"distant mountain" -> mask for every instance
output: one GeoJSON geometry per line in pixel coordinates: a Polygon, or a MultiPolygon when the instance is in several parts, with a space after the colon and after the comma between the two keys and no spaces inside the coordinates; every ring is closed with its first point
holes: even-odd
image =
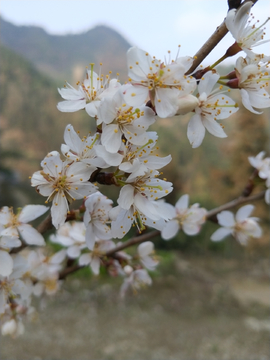
{"type": "Polygon", "coordinates": [[[5,46],[32,62],[40,71],[55,79],[73,81],[81,80],[83,71],[89,63],[97,63],[96,72],[98,72],[100,62],[104,64],[102,68],[102,73],[106,74],[111,70],[113,77],[116,73],[120,73],[120,79],[124,81],[127,77],[126,60],[126,52],[131,45],[118,33],[110,28],[105,26],[98,26],[86,32],[79,34],[61,35],[51,35],[41,28],[34,26],[16,26],[6,21],[1,16],[0,21],[1,30],[0,37],[0,42],[5,46]]]}

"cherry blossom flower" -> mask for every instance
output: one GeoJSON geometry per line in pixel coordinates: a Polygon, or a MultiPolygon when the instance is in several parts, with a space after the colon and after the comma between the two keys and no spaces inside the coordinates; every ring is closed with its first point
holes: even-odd
{"type": "Polygon", "coordinates": [[[83,249],[87,248],[87,245],[85,239],[86,228],[83,222],[67,222],[59,228],[56,233],[50,236],[50,240],[55,243],[61,244],[67,248],[66,252],[68,257],[74,259],[79,257],[83,249]]]}
{"type": "Polygon", "coordinates": [[[109,77],[102,77],[102,75],[97,75],[93,70],[94,64],[91,64],[91,70],[88,70],[86,74],[86,79],[82,83],[78,83],[79,86],[77,90],[67,83],[66,88],[58,89],[60,94],[65,101],[58,103],[57,108],[62,112],[74,112],[83,109],[85,109],[89,116],[94,117],[97,115],[97,110],[100,104],[102,98],[108,96],[112,96],[117,89],[120,85],[117,79],[110,80],[109,77]]]}
{"type": "Polygon", "coordinates": [[[96,191],[96,187],[89,182],[93,169],[86,164],[81,162],[75,162],[70,165],[66,162],[62,162],[59,152],[53,152],[48,154],[41,164],[43,170],[34,173],[31,179],[31,185],[37,188],[37,191],[44,196],[48,196],[47,202],[52,201],[52,209],[51,207],[52,221],[53,225],[58,229],[60,225],[63,225],[65,221],[67,213],[69,210],[69,205],[73,200],[85,198],[87,196],[96,191]]]}
{"type": "Polygon", "coordinates": [[[148,132],[149,141],[142,146],[138,146],[134,145],[127,141],[121,148],[121,152],[124,153],[122,162],[119,166],[119,169],[125,172],[130,174],[128,178],[129,181],[143,175],[150,170],[157,170],[167,165],[171,160],[171,154],[165,157],[161,157],[154,151],[159,149],[156,145],[158,137],[156,132],[148,132]]]}
{"type": "Polygon", "coordinates": [[[33,290],[33,295],[40,297],[44,293],[51,295],[55,294],[58,290],[60,286],[59,276],[59,272],[62,268],[62,264],[65,259],[66,255],[66,250],[64,249],[57,252],[51,256],[46,256],[41,248],[37,250],[33,250],[26,256],[29,267],[28,276],[32,279],[34,283],[33,290]]]}
{"type": "Polygon", "coordinates": [[[260,227],[257,222],[258,218],[248,216],[253,212],[254,206],[252,205],[245,205],[238,210],[236,214],[235,219],[233,213],[229,211],[223,211],[217,215],[219,225],[223,226],[217,230],[212,234],[211,239],[213,241],[219,241],[228,235],[232,235],[238,240],[240,244],[245,245],[250,237],[254,238],[258,238],[262,235],[262,231],[260,227]]]}
{"type": "Polygon", "coordinates": [[[86,242],[89,249],[93,250],[96,239],[97,238],[101,240],[107,240],[111,238],[111,233],[109,225],[108,227],[109,217],[109,213],[112,207],[112,201],[98,191],[88,197],[85,202],[85,207],[86,209],[84,215],[84,222],[86,229],[86,242]]]}
{"type": "Polygon", "coordinates": [[[250,57],[259,56],[252,52],[253,47],[258,46],[269,41],[270,40],[263,40],[265,33],[265,29],[264,25],[269,21],[269,17],[261,26],[257,27],[255,25],[251,25],[252,18],[250,18],[250,10],[253,5],[253,1],[248,1],[241,6],[238,10],[234,9],[230,10],[225,20],[226,26],[231,33],[239,47],[250,57]]]}
{"type": "Polygon", "coordinates": [[[258,170],[259,173],[258,174],[260,178],[265,179],[269,177],[270,177],[270,157],[264,158],[265,154],[265,151],[261,151],[256,157],[248,157],[248,159],[251,165],[258,170]]]}
{"type": "Polygon", "coordinates": [[[111,225],[113,237],[117,237],[122,238],[134,223],[135,223],[139,231],[143,230],[147,221],[152,220],[153,226],[155,221],[162,219],[168,220],[168,215],[166,207],[162,202],[155,201],[169,194],[172,190],[172,183],[157,178],[159,174],[158,171],[153,170],[149,170],[145,175],[136,177],[135,179],[129,180],[118,179],[119,184],[123,186],[120,191],[119,197],[117,201],[119,205],[110,211],[110,216],[113,221],[111,225]]]}
{"type": "Polygon", "coordinates": [[[177,202],[175,208],[171,205],[166,205],[171,207],[175,213],[172,216],[172,220],[168,221],[162,230],[161,233],[162,238],[166,240],[173,238],[178,232],[181,228],[187,235],[196,235],[200,230],[202,225],[205,221],[207,212],[205,208],[200,208],[198,203],[194,204],[189,207],[189,196],[190,195],[186,194],[182,196],[177,202]]]}
{"type": "Polygon", "coordinates": [[[79,259],[79,265],[84,266],[89,265],[95,275],[98,275],[100,270],[100,266],[102,262],[102,258],[106,252],[114,248],[115,246],[114,242],[110,240],[100,240],[95,243],[95,246],[92,252],[82,254],[79,259]]]}
{"type": "MultiPolygon", "coordinates": [[[[21,242],[17,237],[3,236],[0,235],[0,275],[4,276],[8,276],[12,273],[13,267],[13,260],[10,254],[9,253],[10,249],[21,246],[21,242]]],[[[0,230],[1,228],[2,224],[1,226],[0,224],[0,230]]]]}
{"type": "Polygon", "coordinates": [[[154,246],[153,242],[149,241],[143,243],[138,246],[138,252],[139,258],[142,264],[149,270],[154,270],[158,264],[159,263],[157,259],[154,256],[154,246]]]}
{"type": "Polygon", "coordinates": [[[185,74],[192,64],[193,60],[191,57],[184,57],[178,58],[169,64],[164,63],[154,57],[153,58],[145,51],[136,47],[131,47],[127,53],[128,71],[129,80],[133,86],[126,91],[125,97],[126,101],[132,105],[143,104],[147,99],[149,97],[159,117],[164,118],[176,115],[179,105],[179,98],[192,93],[196,87],[196,80],[191,76],[186,76],[185,74]]]}
{"type": "Polygon", "coordinates": [[[199,98],[199,103],[195,110],[195,114],[189,121],[187,133],[188,138],[193,148],[200,146],[204,138],[206,129],[213,135],[217,137],[223,138],[227,136],[224,131],[221,124],[218,123],[217,120],[225,119],[238,110],[237,104],[222,91],[217,90],[211,91],[219,79],[219,75],[210,71],[205,74],[198,86],[199,98]]]}
{"type": "Polygon", "coordinates": [[[124,266],[124,270],[128,276],[128,277],[125,278],[124,282],[121,287],[120,291],[120,295],[123,299],[128,289],[131,288],[135,294],[140,288],[152,285],[152,280],[151,278],[145,269],[138,269],[133,271],[133,269],[128,265],[124,266]]]}
{"type": "Polygon", "coordinates": [[[24,326],[22,322],[23,321],[17,321],[13,318],[5,322],[1,325],[1,334],[4,336],[9,335],[15,338],[18,336],[23,334],[24,332],[24,326]]]}
{"type": "Polygon", "coordinates": [[[245,58],[239,57],[236,62],[236,74],[238,81],[238,86],[240,90],[243,105],[250,111],[256,114],[262,113],[255,109],[261,109],[270,107],[270,96],[267,90],[269,83],[270,77],[269,64],[255,62],[249,58],[245,58]]]}
{"type": "Polygon", "coordinates": [[[155,115],[154,111],[145,105],[137,107],[129,106],[124,98],[123,92],[128,87],[125,85],[119,89],[113,97],[104,99],[101,104],[98,110],[98,123],[102,123],[101,143],[108,152],[115,153],[120,149],[122,142],[122,136],[124,135],[129,142],[136,145],[143,145],[148,141],[148,137],[146,131],[150,125],[155,122],[155,115]]]}
{"type": "Polygon", "coordinates": [[[23,301],[27,301],[31,295],[33,286],[31,281],[30,283],[26,278],[23,279],[24,276],[29,269],[29,265],[25,259],[20,255],[18,254],[13,257],[13,268],[12,272],[8,277],[0,276],[0,314],[4,314],[6,305],[10,298],[19,298],[23,301]]]}
{"type": "Polygon", "coordinates": [[[6,246],[9,247],[9,246],[14,247],[14,245],[19,246],[19,242],[16,242],[16,238],[18,239],[20,235],[24,242],[29,245],[33,245],[44,246],[45,244],[43,236],[35,229],[27,223],[34,220],[45,213],[49,208],[45,206],[41,205],[27,205],[20,211],[19,211],[17,215],[13,213],[13,208],[3,207],[0,212],[0,236],[7,237],[12,238],[8,240],[7,238],[4,239],[7,241],[6,246]]]}
{"type": "Polygon", "coordinates": [[[81,139],[74,129],[72,125],[67,125],[64,134],[64,139],[66,144],[62,144],[61,151],[66,158],[70,161],[74,161],[86,163],[91,168],[92,172],[98,167],[102,168],[107,166],[107,164],[102,158],[97,156],[95,149],[95,145],[100,143],[100,134],[96,134],[93,136],[90,135],[81,139]]]}

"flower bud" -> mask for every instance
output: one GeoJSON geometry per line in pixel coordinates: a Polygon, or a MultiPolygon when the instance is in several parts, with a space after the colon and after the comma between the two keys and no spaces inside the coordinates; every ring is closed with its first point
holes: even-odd
{"type": "Polygon", "coordinates": [[[182,97],[180,97],[178,99],[178,109],[176,113],[176,115],[183,115],[194,110],[199,104],[199,102],[198,98],[190,94],[182,97]]]}

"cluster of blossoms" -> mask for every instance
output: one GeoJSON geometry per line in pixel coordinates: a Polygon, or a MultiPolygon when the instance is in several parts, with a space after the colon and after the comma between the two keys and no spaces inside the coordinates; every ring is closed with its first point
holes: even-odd
{"type": "Polygon", "coordinates": [[[266,180],[265,184],[267,188],[266,192],[265,193],[265,202],[270,205],[270,157],[268,157],[264,158],[266,152],[262,151],[255,157],[249,157],[249,161],[252,166],[257,169],[258,173],[258,175],[261,179],[266,180]]]}
{"type": "MultiPolygon", "coordinates": [[[[154,244],[149,241],[142,242],[133,257],[122,250],[126,247],[118,239],[123,239],[133,226],[140,235],[147,227],[156,229],[164,240],[172,239],[181,230],[188,235],[197,235],[208,216],[208,211],[195,203],[189,207],[189,195],[182,195],[174,207],[162,199],[173,191],[172,183],[161,177],[160,170],[172,160],[170,155],[163,157],[159,156],[157,143],[158,137],[156,132],[147,130],[159,119],[192,113],[187,129],[187,136],[193,148],[200,146],[205,136],[205,129],[213,135],[222,138],[227,136],[220,121],[227,118],[240,108],[228,95],[230,88],[240,89],[243,106],[256,115],[262,109],[270,107],[270,98],[267,88],[269,84],[269,57],[253,52],[253,47],[263,42],[264,24],[257,28],[249,22],[249,13],[253,3],[247,1],[238,11],[230,10],[225,22],[236,41],[221,59],[231,56],[242,50],[246,53],[246,58],[237,58],[234,72],[222,77],[215,68],[221,60],[204,70],[200,77],[201,69],[189,74],[194,58],[186,56],[163,62],[141,49],[133,47],[127,52],[128,82],[122,86],[118,80],[94,72],[94,65],[87,71],[85,79],[77,84],[77,90],[69,84],[58,90],[63,99],[57,106],[61,112],[73,112],[84,109],[96,124],[96,132],[81,138],[71,124],[66,127],[61,152],[51,151],[41,163],[42,170],[35,172],[31,178],[31,184],[39,194],[46,197],[46,204],[51,203],[51,222],[58,232],[50,236],[50,242],[60,244],[63,249],[52,255],[46,251],[44,237],[27,223],[46,213],[49,207],[40,205],[27,205],[15,215],[12,209],[5,207],[0,211],[0,319],[2,323],[2,334],[18,335],[23,332],[22,317],[26,315],[32,317],[35,311],[31,304],[31,296],[51,295],[59,289],[67,264],[77,265],[77,269],[87,265],[96,276],[100,273],[100,266],[104,266],[110,274],[122,276],[124,280],[121,289],[122,297],[130,287],[135,292],[142,286],[151,284],[152,280],[148,273],[156,268],[158,260],[154,254],[154,244]],[[120,190],[116,205],[99,191],[97,183],[116,186],[120,190]],[[83,200],[79,210],[72,210],[69,205],[76,200],[83,200]]],[[[238,210],[236,217],[229,211],[223,211],[216,216],[221,227],[210,237],[214,241],[218,241],[231,234],[244,246],[250,237],[261,237],[261,231],[256,218],[249,217],[253,209],[253,205],[247,205],[238,210]]],[[[258,171],[260,177],[266,181],[265,201],[270,204],[270,158],[264,158],[263,152],[255,157],[250,157],[249,161],[258,171]]]]}

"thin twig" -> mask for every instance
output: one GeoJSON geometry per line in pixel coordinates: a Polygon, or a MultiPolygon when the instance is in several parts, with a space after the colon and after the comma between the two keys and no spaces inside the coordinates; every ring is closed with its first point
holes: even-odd
{"type": "Polygon", "coordinates": [[[220,212],[240,205],[245,203],[261,199],[265,196],[265,191],[261,191],[261,192],[252,196],[247,196],[249,197],[242,196],[236,199],[232,200],[232,201],[220,206],[220,207],[208,211],[207,216],[206,214],[207,219],[213,221],[213,217],[217,215],[220,212]]]}

